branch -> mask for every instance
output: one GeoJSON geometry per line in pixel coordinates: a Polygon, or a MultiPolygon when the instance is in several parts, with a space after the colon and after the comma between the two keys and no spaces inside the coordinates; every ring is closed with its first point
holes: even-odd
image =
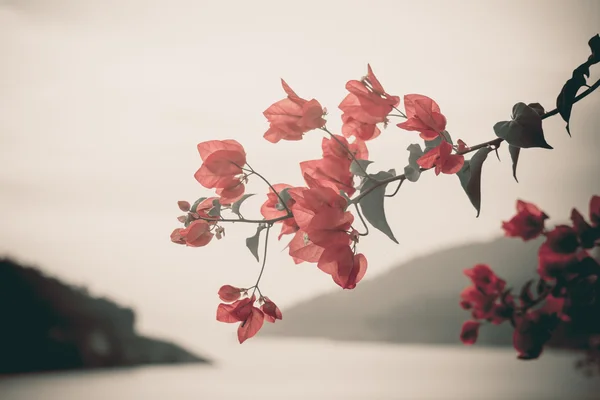
{"type": "MultiPolygon", "coordinates": [[[[391,177],[377,182],[367,190],[361,193],[350,201],[353,203],[358,203],[363,198],[380,186],[390,184],[388,183],[406,179],[405,173],[397,176],[391,177]]],[[[485,147],[492,146],[497,147],[505,140],[501,138],[498,138],[473,146],[461,152],[456,153],[462,155],[470,153],[485,147]]],[[[600,79],[574,99],[573,105],[584,98],[600,86],[600,79]]],[[[541,118],[542,120],[550,117],[558,113],[558,109],[557,108],[545,113],[541,118]]],[[[433,168],[420,168],[420,171],[423,172],[433,168]]]]}
{"type": "Polygon", "coordinates": [[[208,218],[200,216],[196,219],[204,220],[210,222],[229,222],[233,223],[238,222],[243,223],[266,224],[272,224],[276,222],[282,221],[293,217],[293,215],[290,211],[289,213],[283,216],[271,219],[254,220],[241,218],[239,219],[227,219],[223,218],[219,219],[215,219],[215,217],[208,218]]]}
{"type": "Polygon", "coordinates": [[[267,179],[263,177],[260,173],[256,172],[247,162],[246,164],[252,173],[256,175],[264,181],[269,187],[277,196],[279,200],[289,215],[291,215],[291,211],[283,199],[280,195],[273,187],[267,179]]]}

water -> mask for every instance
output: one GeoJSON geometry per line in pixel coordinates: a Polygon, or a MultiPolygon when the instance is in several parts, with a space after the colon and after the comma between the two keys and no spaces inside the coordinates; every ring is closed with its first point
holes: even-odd
{"type": "Polygon", "coordinates": [[[546,353],[542,359],[535,362],[518,362],[511,350],[455,347],[424,347],[345,343],[331,343],[326,341],[257,339],[250,345],[236,347],[213,367],[192,365],[147,367],[96,372],[56,373],[6,378],[0,382],[0,400],[163,400],[172,399],[181,400],[286,399],[321,400],[342,399],[346,400],[421,399],[570,399],[600,399],[600,380],[589,379],[573,369],[573,355],[561,353],[546,353]]]}

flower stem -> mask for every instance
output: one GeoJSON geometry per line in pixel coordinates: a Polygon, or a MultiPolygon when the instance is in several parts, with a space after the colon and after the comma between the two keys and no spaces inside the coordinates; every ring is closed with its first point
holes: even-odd
{"type": "MultiPolygon", "coordinates": [[[[259,283],[265,268],[268,250],[268,241],[270,229],[272,226],[272,224],[269,224],[266,229],[265,241],[263,259],[261,269],[253,291],[251,297],[254,296],[255,292],[258,288],[259,283]]],[[[259,292],[260,294],[260,289],[259,292]]]]}

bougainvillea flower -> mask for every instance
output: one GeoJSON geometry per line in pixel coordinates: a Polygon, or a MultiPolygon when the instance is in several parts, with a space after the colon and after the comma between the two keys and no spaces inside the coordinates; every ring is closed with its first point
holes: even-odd
{"type": "Polygon", "coordinates": [[[171,239],[174,243],[183,244],[192,247],[202,247],[207,245],[211,240],[214,235],[210,230],[212,226],[207,221],[201,220],[195,220],[186,228],[178,228],[173,231],[171,235],[171,239]]]}
{"type": "Polygon", "coordinates": [[[368,75],[362,81],[352,80],[348,81],[345,88],[350,92],[340,103],[339,108],[346,116],[363,123],[370,124],[374,124],[386,121],[387,115],[391,112],[393,108],[399,105],[400,100],[398,96],[392,96],[386,93],[374,74],[369,64],[368,67],[368,75]]]}
{"type": "Polygon", "coordinates": [[[322,140],[323,157],[336,157],[342,160],[347,160],[349,166],[352,160],[351,152],[355,159],[363,160],[367,160],[369,155],[365,140],[356,139],[351,143],[344,137],[340,135],[334,135],[336,139],[324,137],[322,140]]]}
{"type": "Polygon", "coordinates": [[[282,320],[282,315],[281,311],[274,302],[273,302],[267,297],[263,297],[263,303],[260,308],[264,314],[266,321],[274,324],[277,319],[282,320]]]}
{"type": "Polygon", "coordinates": [[[250,314],[239,326],[237,332],[238,340],[240,344],[252,337],[256,335],[262,327],[264,323],[265,314],[259,308],[252,306],[250,314]]]}
{"type": "Polygon", "coordinates": [[[499,295],[505,288],[506,282],[497,276],[487,264],[476,264],[473,268],[464,270],[463,273],[472,280],[473,284],[481,291],[485,294],[490,295],[499,295]]]}
{"type": "Polygon", "coordinates": [[[496,324],[500,323],[510,316],[510,306],[512,299],[506,299],[506,303],[496,303],[500,300],[506,285],[505,281],[501,279],[485,264],[479,264],[470,269],[466,269],[462,272],[471,279],[473,285],[466,288],[461,292],[460,296],[461,300],[460,304],[463,309],[470,310],[474,319],[486,319],[496,324]]]}
{"type": "Polygon", "coordinates": [[[545,279],[553,279],[570,272],[574,268],[575,268],[583,257],[588,253],[584,251],[581,252],[565,253],[556,252],[547,240],[540,247],[538,251],[538,266],[537,271],[540,276],[545,279]]]}
{"type": "Polygon", "coordinates": [[[452,145],[444,140],[440,144],[440,145],[429,151],[422,156],[417,160],[417,164],[423,168],[431,168],[435,166],[435,174],[439,175],[440,172],[446,174],[454,174],[461,170],[464,164],[464,156],[457,154],[451,154],[452,150],[452,145]]]}
{"type": "Polygon", "coordinates": [[[576,231],[572,227],[565,225],[559,225],[546,234],[546,242],[551,250],[558,253],[569,254],[574,253],[579,246],[579,242],[576,231]]]}
{"type": "Polygon", "coordinates": [[[510,221],[502,223],[502,227],[505,232],[505,236],[510,237],[519,237],[526,241],[536,238],[543,232],[544,228],[545,220],[549,218],[546,214],[533,204],[518,199],[516,205],[517,214],[510,221]]]}
{"type": "Polygon", "coordinates": [[[545,314],[539,310],[529,312],[524,316],[516,320],[516,327],[513,336],[513,346],[518,353],[518,358],[524,360],[529,360],[538,358],[541,354],[545,345],[551,337],[551,332],[559,320],[555,315],[551,315],[545,314]]]}
{"type": "Polygon", "coordinates": [[[281,82],[284,90],[288,97],[273,104],[267,109],[263,113],[271,125],[263,137],[274,144],[281,140],[296,141],[302,139],[303,134],[311,130],[323,127],[326,122],[322,117],[325,111],[317,100],[313,99],[309,101],[300,98],[288,85],[282,78],[281,82]]]}
{"type": "Polygon", "coordinates": [[[463,343],[467,345],[471,345],[475,343],[478,337],[480,322],[472,320],[468,320],[463,323],[460,335],[460,339],[463,343]]]}
{"type": "Polygon", "coordinates": [[[347,232],[353,222],[354,218],[350,212],[346,212],[347,200],[331,188],[313,188],[300,191],[289,191],[290,195],[294,198],[295,203],[292,207],[292,211],[296,222],[302,231],[306,233],[310,241],[320,247],[326,247],[336,245],[348,245],[350,242],[350,237],[347,232]]]}
{"type": "Polygon", "coordinates": [[[244,194],[245,190],[245,186],[243,182],[238,178],[230,178],[224,179],[221,183],[222,187],[216,189],[216,194],[220,196],[219,202],[224,205],[233,203],[241,198],[244,194]]]}
{"type": "Polygon", "coordinates": [[[471,311],[473,318],[478,319],[488,319],[493,317],[494,313],[494,305],[499,296],[491,294],[490,295],[483,293],[476,287],[472,285],[465,288],[460,294],[460,304],[463,309],[471,311]]]}
{"type": "Polygon", "coordinates": [[[203,186],[207,188],[226,188],[231,186],[232,179],[243,173],[242,168],[246,162],[246,154],[241,144],[234,140],[214,140],[200,143],[197,147],[203,163],[199,170],[194,175],[197,181],[203,186]]]}
{"type": "MultiPolygon", "coordinates": [[[[276,193],[271,188],[267,195],[267,199],[261,207],[260,211],[264,218],[269,219],[274,219],[282,217],[288,214],[276,193]]],[[[279,221],[282,225],[278,238],[280,240],[283,235],[295,233],[299,229],[293,217],[279,221]]],[[[292,188],[292,186],[287,184],[276,184],[272,187],[277,193],[281,193],[283,190],[292,188]]],[[[287,196],[286,205],[290,209],[295,202],[291,196],[287,196]]]]}
{"type": "Polygon", "coordinates": [[[304,262],[314,263],[318,262],[325,248],[316,245],[310,241],[308,234],[304,231],[298,230],[288,245],[289,249],[289,254],[292,258],[295,264],[298,264],[304,262]]]}
{"type": "Polygon", "coordinates": [[[600,237],[600,229],[594,228],[589,224],[585,220],[583,216],[577,209],[573,208],[571,214],[571,219],[573,223],[573,227],[583,248],[589,249],[594,247],[595,243],[600,237]]]}
{"type": "Polygon", "coordinates": [[[217,308],[217,312],[216,317],[217,321],[226,323],[230,323],[241,322],[245,320],[250,316],[253,305],[256,299],[254,295],[252,297],[240,299],[231,304],[220,303],[217,308]]]}
{"type": "Polygon", "coordinates": [[[327,247],[321,256],[318,262],[318,268],[324,272],[332,276],[334,282],[344,289],[353,289],[365,275],[367,268],[367,260],[363,254],[358,254],[354,255],[352,249],[347,245],[339,245],[337,246],[327,247]]]}
{"type": "Polygon", "coordinates": [[[256,299],[254,295],[250,298],[246,298],[238,300],[231,304],[226,304],[222,303],[218,305],[217,310],[216,319],[221,322],[230,323],[240,322],[237,333],[239,342],[241,343],[257,334],[264,322],[264,314],[260,309],[254,306],[256,299]]]}
{"type": "Polygon", "coordinates": [[[210,216],[209,213],[215,206],[215,202],[220,199],[217,197],[210,197],[203,200],[196,206],[195,210],[189,210],[193,213],[204,219],[212,219],[219,220],[218,216],[210,216]]]}
{"type": "Polygon", "coordinates": [[[446,117],[440,113],[440,108],[436,102],[427,96],[416,94],[409,94],[404,96],[405,113],[407,117],[407,120],[396,125],[400,128],[409,131],[416,131],[420,132],[420,137],[426,140],[434,140],[446,129],[446,117]]]}
{"type": "Polygon", "coordinates": [[[358,139],[365,141],[374,139],[379,136],[381,132],[377,125],[372,123],[366,123],[358,121],[346,114],[343,114],[342,117],[343,126],[342,127],[342,133],[345,137],[349,137],[353,136],[358,139]]]}
{"type": "Polygon", "coordinates": [[[541,313],[550,315],[553,314],[557,315],[561,320],[565,321],[569,321],[571,319],[564,313],[565,303],[565,299],[560,297],[555,297],[550,294],[546,296],[545,301],[543,306],[539,309],[541,313]]]}
{"type": "Polygon", "coordinates": [[[230,285],[224,285],[218,290],[218,295],[221,300],[225,302],[232,302],[238,300],[245,291],[245,289],[238,288],[230,285]]]}
{"type": "Polygon", "coordinates": [[[320,159],[301,162],[300,166],[303,176],[308,176],[314,180],[319,182],[326,181],[331,183],[338,191],[343,190],[348,196],[352,196],[356,191],[353,180],[353,175],[350,171],[350,162],[345,162],[336,157],[327,156],[320,159]]]}

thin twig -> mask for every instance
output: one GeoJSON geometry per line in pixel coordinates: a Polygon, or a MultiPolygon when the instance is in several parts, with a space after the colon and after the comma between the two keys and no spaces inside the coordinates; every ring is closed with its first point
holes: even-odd
{"type": "Polygon", "coordinates": [[[263,177],[260,173],[256,172],[247,162],[246,164],[252,173],[256,175],[264,181],[277,196],[279,200],[284,207],[288,214],[291,214],[291,210],[290,210],[285,202],[278,192],[276,191],[267,179],[263,177]]]}
{"type": "MultiPolygon", "coordinates": [[[[263,259],[261,269],[253,291],[251,297],[254,296],[255,292],[258,288],[259,283],[265,268],[268,250],[268,241],[270,229],[272,226],[272,224],[269,224],[266,229],[265,241],[263,259]]],[[[260,289],[259,292],[260,294],[260,289]]]]}
{"type": "Polygon", "coordinates": [[[355,208],[358,215],[366,231],[363,235],[363,233],[359,233],[359,236],[366,236],[369,234],[369,230],[368,226],[365,221],[362,215],[357,203],[354,203],[355,208]]]}

